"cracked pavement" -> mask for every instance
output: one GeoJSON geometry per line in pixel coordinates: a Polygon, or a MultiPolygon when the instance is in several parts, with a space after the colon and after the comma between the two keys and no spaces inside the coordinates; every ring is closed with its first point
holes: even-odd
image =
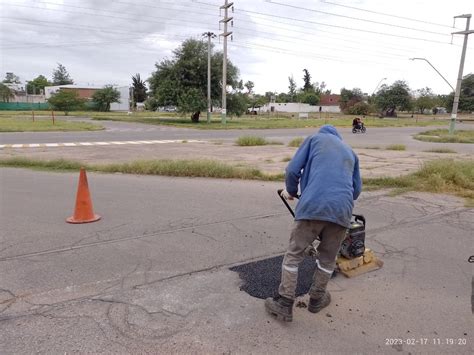
{"type": "Polygon", "coordinates": [[[282,325],[265,313],[262,301],[239,290],[240,279],[229,267],[282,254],[286,248],[292,221],[288,212],[275,192],[282,184],[269,182],[87,173],[95,212],[103,216],[99,222],[81,225],[66,224],[64,219],[73,213],[78,174],[59,174],[7,168],[0,170],[1,190],[0,303],[0,352],[7,354],[42,353],[330,353],[445,353],[469,354],[473,352],[471,299],[472,265],[466,261],[472,253],[473,209],[465,208],[462,200],[451,196],[415,193],[392,197],[386,191],[364,192],[354,209],[367,217],[367,244],[385,263],[383,268],[352,279],[339,275],[329,283],[334,302],[320,314],[313,315],[304,308],[295,308],[294,323],[282,325]],[[388,339],[416,339],[427,338],[425,345],[386,345],[388,339]],[[466,339],[466,345],[434,345],[436,339],[466,339]]]}

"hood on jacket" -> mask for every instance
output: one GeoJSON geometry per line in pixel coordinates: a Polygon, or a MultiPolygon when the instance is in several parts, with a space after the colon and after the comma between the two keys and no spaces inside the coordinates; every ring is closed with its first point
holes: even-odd
{"type": "Polygon", "coordinates": [[[323,125],[320,129],[318,133],[329,134],[331,134],[337,137],[341,140],[342,140],[342,138],[334,126],[330,125],[323,125]]]}

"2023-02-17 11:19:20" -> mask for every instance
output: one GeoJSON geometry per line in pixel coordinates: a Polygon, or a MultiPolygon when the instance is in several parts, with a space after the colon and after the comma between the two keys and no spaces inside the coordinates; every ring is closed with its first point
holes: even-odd
{"type": "Polygon", "coordinates": [[[467,345],[467,338],[408,338],[404,339],[400,338],[385,338],[385,345],[467,345]]]}

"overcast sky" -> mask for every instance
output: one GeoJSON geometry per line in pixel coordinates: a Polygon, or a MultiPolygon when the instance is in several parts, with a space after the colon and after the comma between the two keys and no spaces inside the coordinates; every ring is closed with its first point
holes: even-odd
{"type": "MultiPolygon", "coordinates": [[[[255,84],[255,92],[263,94],[267,91],[288,92],[288,76],[293,76],[299,88],[303,85],[303,69],[308,69],[313,82],[324,82],[333,93],[339,93],[342,87],[351,89],[357,87],[370,94],[381,84],[391,84],[397,80],[405,80],[413,90],[429,86],[437,94],[445,94],[451,91],[448,85],[426,61],[410,61],[409,57],[425,57],[455,88],[464,36],[450,33],[465,30],[466,19],[457,19],[453,29],[453,16],[474,13],[474,1],[470,0],[331,0],[327,1],[253,0],[234,0],[233,40],[228,42],[228,58],[240,69],[240,77],[244,82],[251,79],[255,84]]],[[[64,64],[75,83],[82,85],[131,85],[131,76],[138,73],[146,80],[156,68],[154,64],[172,56],[172,52],[187,38],[201,39],[203,32],[223,33],[219,27],[220,9],[225,0],[140,1],[124,0],[0,0],[1,31],[0,36],[0,75],[2,80],[7,72],[14,72],[22,81],[31,80],[41,74],[50,79],[58,63],[64,64]]],[[[474,35],[470,35],[463,74],[474,73],[474,35]]],[[[215,38],[215,50],[222,50],[223,41],[215,38]]],[[[470,27],[474,30],[474,19],[470,27]]]]}

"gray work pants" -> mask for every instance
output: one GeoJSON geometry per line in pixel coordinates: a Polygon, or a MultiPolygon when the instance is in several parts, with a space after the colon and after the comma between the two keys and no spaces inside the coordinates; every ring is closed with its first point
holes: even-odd
{"type": "MultiPolygon", "coordinates": [[[[346,235],[346,228],[331,222],[312,220],[300,220],[295,222],[291,235],[289,245],[283,260],[281,282],[279,288],[279,294],[290,299],[294,299],[298,275],[298,267],[305,257],[304,250],[319,237],[320,243],[317,248],[318,254],[316,262],[319,270],[331,275],[336,265],[336,258],[341,245],[346,235]]],[[[318,271],[316,270],[314,277],[318,271]]]]}

